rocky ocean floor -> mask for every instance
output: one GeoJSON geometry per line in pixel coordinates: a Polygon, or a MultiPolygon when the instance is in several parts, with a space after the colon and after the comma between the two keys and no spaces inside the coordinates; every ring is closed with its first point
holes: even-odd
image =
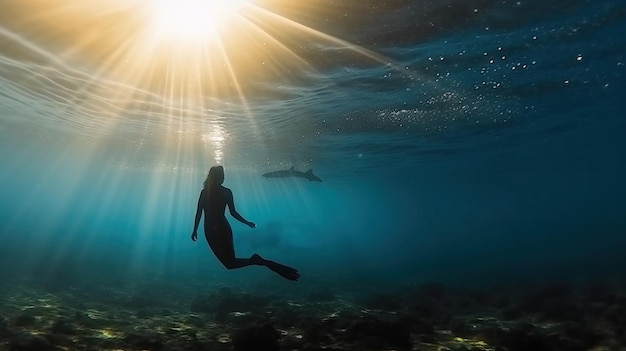
{"type": "Polygon", "coordinates": [[[300,350],[304,351],[375,350],[443,350],[466,351],[489,350],[507,351],[606,350],[626,350],[626,296],[622,285],[607,283],[578,284],[557,282],[522,288],[504,287],[468,290],[453,289],[438,283],[416,284],[375,291],[340,292],[325,288],[308,288],[305,293],[290,296],[268,295],[254,292],[262,289],[243,289],[225,286],[212,289],[153,283],[132,286],[119,284],[78,284],[74,286],[22,282],[2,285],[0,289],[0,350],[237,350],[300,350]]]}

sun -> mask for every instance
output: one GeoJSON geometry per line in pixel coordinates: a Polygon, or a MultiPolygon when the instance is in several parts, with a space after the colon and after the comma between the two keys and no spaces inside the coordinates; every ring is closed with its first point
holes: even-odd
{"type": "Polygon", "coordinates": [[[159,38],[176,42],[192,42],[212,40],[218,38],[218,32],[221,26],[225,25],[237,13],[244,0],[152,0],[151,3],[153,7],[153,28],[155,33],[159,38]]]}

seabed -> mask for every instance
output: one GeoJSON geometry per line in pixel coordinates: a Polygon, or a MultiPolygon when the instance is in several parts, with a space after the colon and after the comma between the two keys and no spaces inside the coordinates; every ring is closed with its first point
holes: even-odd
{"type": "Polygon", "coordinates": [[[4,285],[0,289],[0,351],[35,350],[300,350],[304,351],[375,350],[465,351],[626,350],[626,296],[620,284],[602,283],[575,284],[558,282],[522,288],[500,287],[469,291],[454,290],[438,283],[416,284],[378,291],[348,293],[327,288],[309,289],[308,293],[297,296],[265,295],[226,286],[210,289],[156,282],[133,286],[110,283],[101,285],[85,283],[73,286],[52,284],[44,281],[25,281],[4,285]]]}

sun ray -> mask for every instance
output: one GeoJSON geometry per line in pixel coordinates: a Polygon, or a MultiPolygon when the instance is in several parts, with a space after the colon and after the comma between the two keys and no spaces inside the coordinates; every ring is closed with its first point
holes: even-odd
{"type": "Polygon", "coordinates": [[[254,29],[255,29],[258,34],[262,36],[261,39],[266,39],[270,41],[277,46],[282,50],[291,54],[291,57],[297,60],[297,62],[308,68],[312,68],[311,64],[292,50],[288,48],[285,44],[281,42],[276,38],[268,33],[248,18],[243,19],[254,29]]]}
{"type": "Polygon", "coordinates": [[[317,30],[290,19],[284,17],[266,9],[259,7],[254,7],[257,11],[256,15],[252,18],[259,20],[265,17],[269,18],[276,23],[281,23],[317,38],[324,40],[324,41],[332,43],[361,55],[379,63],[386,64],[390,63],[390,58],[365,48],[317,30]]]}

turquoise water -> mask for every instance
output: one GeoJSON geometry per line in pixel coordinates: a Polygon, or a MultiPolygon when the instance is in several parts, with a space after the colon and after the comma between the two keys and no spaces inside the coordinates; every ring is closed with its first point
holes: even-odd
{"type": "Polygon", "coordinates": [[[383,287],[422,281],[487,285],[509,280],[606,277],[623,275],[626,225],[626,143],[625,139],[626,7],[624,1],[537,1],[415,2],[411,1],[311,2],[290,7],[278,1],[257,1],[255,6],[293,21],[286,23],[255,9],[245,13],[266,36],[242,25],[223,32],[249,31],[245,49],[224,46],[225,56],[192,56],[176,46],[141,62],[139,36],[121,25],[132,17],[127,7],[108,9],[98,3],[81,18],[82,7],[6,2],[0,20],[0,190],[0,274],[3,282],[51,281],[68,286],[89,280],[106,285],[156,280],[204,289],[222,286],[262,286],[269,292],[299,291],[321,286],[341,290],[383,287]],[[197,198],[208,169],[218,163],[226,168],[225,186],[232,188],[239,213],[259,226],[253,230],[231,219],[238,256],[247,257],[255,252],[298,268],[303,278],[295,284],[259,267],[225,271],[202,239],[195,243],[190,240],[197,198]],[[312,168],[322,183],[299,179],[264,179],[260,174],[293,166],[300,172],[312,168]]]}

